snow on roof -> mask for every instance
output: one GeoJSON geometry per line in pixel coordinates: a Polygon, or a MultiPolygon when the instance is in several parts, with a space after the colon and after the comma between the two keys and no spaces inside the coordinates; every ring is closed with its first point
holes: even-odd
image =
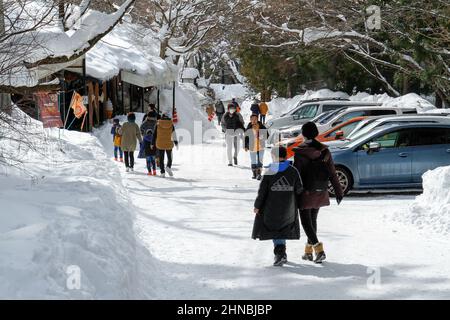
{"type": "MultiPolygon", "coordinates": [[[[28,24],[37,23],[31,18],[38,19],[40,15],[46,22],[33,31],[26,32],[17,36],[12,37],[8,40],[12,48],[23,46],[25,44],[29,44],[28,49],[20,53],[22,63],[13,66],[3,74],[0,75],[0,85],[18,87],[25,86],[29,87],[36,86],[41,78],[39,68],[46,67],[41,65],[37,67],[28,69],[26,65],[36,63],[49,57],[53,59],[66,57],[69,58],[81,54],[90,46],[89,42],[106,32],[115,24],[132,2],[134,0],[126,0],[114,13],[108,14],[99,11],[89,10],[82,18],[82,20],[78,27],[65,32],[59,24],[58,19],[54,19],[58,12],[54,13],[50,10],[57,10],[56,7],[52,9],[45,2],[39,1],[25,2],[25,10],[19,6],[16,11],[10,14],[17,15],[17,19],[24,19],[25,20],[20,27],[25,30],[30,27],[28,24]],[[24,12],[35,12],[32,17],[28,16],[24,17],[24,12]],[[45,16],[49,11],[53,13],[48,16],[45,16]]],[[[1,61],[15,61],[16,57],[18,53],[11,49],[0,55],[1,61]]],[[[4,47],[9,43],[3,43],[4,47]]]]}
{"type": "Polygon", "coordinates": [[[86,55],[87,74],[95,78],[103,80],[107,80],[119,74],[122,69],[128,72],[131,78],[133,73],[143,83],[150,83],[150,85],[141,85],[144,86],[156,85],[170,82],[176,80],[178,72],[177,67],[159,57],[159,40],[153,38],[149,29],[144,29],[138,25],[127,22],[118,25],[92,48],[86,55]],[[153,79],[151,84],[147,79],[153,79]],[[146,37],[141,37],[144,33],[146,37]]]}

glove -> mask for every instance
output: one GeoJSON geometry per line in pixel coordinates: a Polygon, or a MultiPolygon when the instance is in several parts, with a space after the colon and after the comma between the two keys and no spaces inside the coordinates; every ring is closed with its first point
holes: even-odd
{"type": "Polygon", "coordinates": [[[179,149],[179,145],[178,141],[174,141],[175,146],[177,150],[179,149]]]}
{"type": "Polygon", "coordinates": [[[341,196],[336,196],[336,200],[338,205],[340,205],[341,201],[342,203],[343,197],[341,196]]]}

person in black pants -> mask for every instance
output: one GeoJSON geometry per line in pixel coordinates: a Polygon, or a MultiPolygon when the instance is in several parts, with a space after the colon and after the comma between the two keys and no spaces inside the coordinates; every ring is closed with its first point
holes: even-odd
{"type": "Polygon", "coordinates": [[[301,259],[322,263],[326,258],[323,245],[319,240],[317,236],[317,221],[319,209],[330,205],[328,186],[330,181],[335,191],[337,203],[340,204],[344,195],[337,176],[331,153],[327,146],[315,140],[319,133],[317,126],[312,122],[308,122],[302,126],[302,134],[306,140],[300,146],[294,149],[295,154],[294,161],[294,165],[300,173],[303,181],[304,189],[299,198],[299,204],[301,223],[308,238],[308,242],[305,246],[305,253],[301,259]],[[312,253],[316,254],[315,259],[312,253]]]}

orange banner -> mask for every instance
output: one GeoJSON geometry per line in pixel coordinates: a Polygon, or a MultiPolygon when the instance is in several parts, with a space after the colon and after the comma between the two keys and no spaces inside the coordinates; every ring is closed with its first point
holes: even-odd
{"type": "Polygon", "coordinates": [[[74,92],[71,102],[70,106],[73,110],[75,117],[79,119],[87,112],[87,108],[84,106],[83,101],[83,97],[79,94],[76,92],[74,92]]]}

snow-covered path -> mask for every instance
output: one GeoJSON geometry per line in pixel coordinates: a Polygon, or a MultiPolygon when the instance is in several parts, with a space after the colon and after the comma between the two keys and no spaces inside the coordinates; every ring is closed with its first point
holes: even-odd
{"type": "Polygon", "coordinates": [[[204,145],[182,146],[174,155],[174,178],[146,177],[143,159],[139,160],[134,174],[126,174],[122,168],[122,178],[134,205],[138,208],[136,223],[139,237],[158,262],[147,271],[155,274],[154,291],[158,298],[175,299],[294,299],[317,298],[343,299],[356,298],[450,298],[450,256],[447,239],[427,236],[412,227],[393,223],[389,215],[402,210],[413,200],[414,196],[359,196],[347,197],[341,206],[335,205],[322,209],[319,219],[319,237],[324,243],[328,258],[327,262],[320,266],[301,261],[304,239],[288,242],[288,258],[290,262],[282,268],[272,267],[272,243],[250,240],[253,221],[252,206],[259,183],[250,179],[248,154],[240,154],[241,167],[226,167],[224,148],[221,142],[204,145]]]}

